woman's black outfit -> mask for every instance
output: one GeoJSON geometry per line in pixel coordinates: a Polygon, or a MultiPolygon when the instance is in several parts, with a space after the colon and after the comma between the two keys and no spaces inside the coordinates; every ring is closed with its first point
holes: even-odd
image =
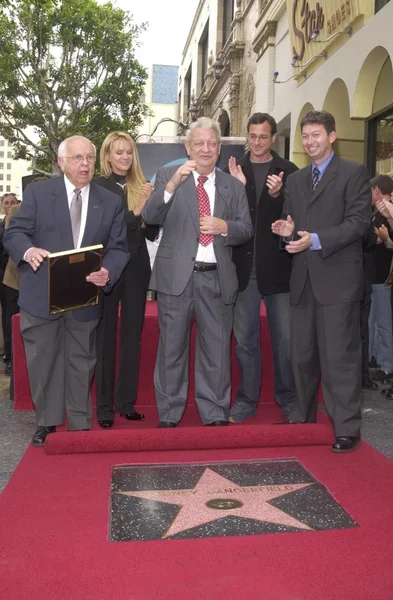
{"type": "Polygon", "coordinates": [[[115,412],[125,415],[139,417],[134,408],[137,397],[139,362],[140,354],[140,342],[145,310],[146,297],[151,271],[146,238],[152,241],[158,236],[158,227],[142,227],[142,219],[128,209],[126,187],[118,184],[125,184],[125,178],[113,173],[109,178],[100,177],[93,180],[98,184],[121,196],[124,202],[126,227],[130,260],[121,277],[110,293],[104,296],[103,316],[97,330],[97,356],[96,379],[97,417],[99,421],[113,421],[115,412]],[[119,303],[121,303],[120,340],[117,378],[115,387],[116,363],[116,335],[119,303]]]}

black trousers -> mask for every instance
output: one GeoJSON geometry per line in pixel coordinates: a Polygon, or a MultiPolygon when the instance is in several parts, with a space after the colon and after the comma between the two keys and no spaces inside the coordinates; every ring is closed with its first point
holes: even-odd
{"type": "Polygon", "coordinates": [[[309,278],[308,277],[298,305],[291,305],[291,356],[297,392],[297,401],[293,410],[289,415],[289,419],[296,422],[316,422],[318,384],[320,376],[326,410],[334,425],[336,436],[360,436],[361,416],[361,361],[360,302],[340,303],[329,305],[320,305],[315,298],[309,278]]]}
{"type": "Polygon", "coordinates": [[[97,419],[102,420],[112,420],[115,412],[122,414],[130,414],[136,411],[134,407],[137,397],[141,336],[145,309],[147,289],[139,283],[132,270],[133,265],[129,264],[112,292],[104,297],[104,313],[97,330],[97,358],[96,377],[97,419]],[[116,337],[119,302],[121,306],[120,335],[117,376],[116,375],[116,337]]]}
{"type": "Polygon", "coordinates": [[[368,322],[370,313],[371,305],[371,293],[365,293],[360,305],[361,336],[362,354],[362,376],[369,376],[369,331],[368,322]]]}
{"type": "Polygon", "coordinates": [[[5,341],[4,347],[5,345],[4,352],[6,357],[6,362],[11,362],[11,367],[10,390],[9,394],[10,400],[13,400],[14,385],[14,381],[13,372],[14,367],[12,359],[12,317],[20,312],[20,309],[18,303],[19,291],[15,289],[8,286],[4,286],[6,291],[6,326],[8,334],[7,345],[5,341]],[[7,359],[8,355],[10,359],[7,359]]]}
{"type": "Polygon", "coordinates": [[[6,287],[2,282],[4,274],[4,271],[0,271],[0,301],[2,312],[2,324],[4,347],[4,361],[8,363],[11,359],[10,351],[11,345],[11,333],[7,325],[7,308],[6,291],[6,287]]]}

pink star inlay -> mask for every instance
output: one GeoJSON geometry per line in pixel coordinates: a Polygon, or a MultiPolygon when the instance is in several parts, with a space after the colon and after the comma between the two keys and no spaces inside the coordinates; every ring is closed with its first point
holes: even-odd
{"type": "Polygon", "coordinates": [[[218,474],[207,467],[193,489],[137,491],[117,492],[124,495],[141,498],[180,506],[179,512],[168,529],[162,537],[165,538],[198,526],[229,516],[233,516],[293,527],[304,530],[312,530],[312,528],[270,504],[270,500],[310,486],[312,483],[276,485],[250,486],[239,486],[229,479],[218,474]]]}

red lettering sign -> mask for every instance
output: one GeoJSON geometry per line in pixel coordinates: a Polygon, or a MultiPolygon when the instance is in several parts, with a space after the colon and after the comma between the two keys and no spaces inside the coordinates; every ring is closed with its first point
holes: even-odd
{"type": "Polygon", "coordinates": [[[315,8],[311,11],[308,0],[294,0],[292,14],[292,25],[295,37],[299,40],[300,48],[293,47],[293,54],[300,60],[303,58],[306,46],[311,41],[311,37],[315,29],[321,30],[324,24],[325,19],[323,9],[317,1],[315,8]]]}

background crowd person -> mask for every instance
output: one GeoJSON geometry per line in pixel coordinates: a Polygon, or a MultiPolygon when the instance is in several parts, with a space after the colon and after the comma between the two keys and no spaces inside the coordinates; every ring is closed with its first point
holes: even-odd
{"type": "Polygon", "coordinates": [[[374,251],[378,243],[379,238],[376,232],[376,229],[371,222],[368,229],[362,240],[363,249],[364,279],[364,293],[360,305],[361,340],[362,346],[362,389],[374,390],[378,389],[378,384],[370,378],[369,352],[370,341],[369,328],[369,321],[371,306],[372,287],[370,274],[367,268],[367,257],[368,253],[374,251]]]}
{"type": "Polygon", "coordinates": [[[236,273],[232,258],[232,246],[248,242],[253,232],[244,185],[230,175],[215,169],[220,152],[220,128],[218,123],[203,116],[191,124],[186,136],[186,151],[190,159],[180,166],[171,166],[160,169],[157,174],[154,191],[144,207],[142,215],[146,223],[163,224],[163,233],[154,264],[150,287],[157,292],[160,337],[154,376],[156,399],[159,416],[159,427],[176,427],[181,418],[187,402],[188,388],[189,341],[191,321],[195,316],[196,324],[195,390],[196,402],[203,425],[217,426],[228,425],[231,390],[230,371],[230,344],[233,321],[233,308],[238,286],[236,273]]]}
{"type": "Polygon", "coordinates": [[[95,182],[121,197],[124,206],[128,248],[130,259],[118,282],[109,293],[104,295],[104,307],[103,316],[97,331],[97,356],[96,379],[97,415],[100,426],[109,429],[113,424],[115,411],[129,420],[139,421],[144,419],[144,415],[134,410],[137,398],[141,335],[144,317],[146,298],[151,272],[146,240],[154,241],[158,234],[158,226],[148,226],[142,221],[141,212],[146,201],[150,196],[154,186],[145,180],[141,168],[136,145],[128,134],[121,132],[111,132],[104,141],[100,153],[100,169],[101,175],[95,182]],[[117,377],[116,372],[116,337],[119,303],[121,304],[120,337],[117,377]]]}
{"type": "Polygon", "coordinates": [[[389,228],[388,219],[376,209],[377,203],[383,200],[390,202],[393,189],[393,181],[388,175],[378,175],[371,180],[373,206],[375,210],[372,222],[379,237],[379,243],[373,252],[366,255],[366,270],[372,285],[371,308],[369,320],[369,361],[378,368],[372,374],[372,379],[377,382],[383,382],[393,377],[393,342],[392,319],[391,291],[384,286],[389,275],[392,258],[392,252],[384,243],[383,227],[389,228]]]}
{"type": "Polygon", "coordinates": [[[31,443],[36,446],[44,445],[46,437],[66,420],[69,431],[91,429],[92,420],[90,386],[96,362],[95,332],[102,313],[102,303],[52,315],[48,305],[48,270],[45,262],[49,253],[102,244],[104,248],[102,268],[86,277],[89,282],[107,291],[116,283],[129,259],[122,201],[118,196],[91,182],[96,158],[93,143],[81,136],[72,136],[61,143],[58,150],[58,163],[64,175],[27,186],[19,212],[12,219],[4,237],[4,244],[12,259],[21,271],[19,299],[21,332],[24,342],[32,398],[36,411],[37,428],[31,443]]]}
{"type": "Polygon", "coordinates": [[[232,257],[235,264],[239,283],[239,291],[235,305],[233,330],[236,341],[236,354],[240,375],[240,382],[236,395],[236,400],[230,411],[230,421],[236,423],[241,422],[255,414],[258,405],[263,367],[260,348],[260,308],[262,298],[265,303],[274,363],[274,398],[281,408],[283,415],[288,415],[296,397],[295,385],[290,358],[290,319],[289,280],[292,262],[292,257],[280,248],[277,237],[271,230],[271,224],[281,217],[284,199],[283,186],[288,175],[298,170],[294,164],[280,157],[272,148],[277,136],[277,126],[273,117],[265,113],[255,113],[250,117],[247,127],[248,151],[238,164],[232,156],[229,163],[229,172],[245,185],[255,237],[245,244],[234,247],[232,257]]]}
{"type": "MultiPolygon", "coordinates": [[[[10,257],[9,256],[3,279],[3,284],[5,289],[6,301],[6,326],[9,333],[9,353],[10,359],[7,365],[11,377],[10,384],[10,391],[9,395],[11,400],[13,399],[13,368],[12,345],[12,317],[20,312],[18,302],[19,294],[20,272],[10,257]]],[[[5,229],[8,228],[11,218],[19,211],[20,203],[11,206],[5,219],[5,229]]]]}
{"type": "Polygon", "coordinates": [[[364,294],[363,255],[362,238],[371,222],[371,193],[369,175],[363,165],[345,160],[335,155],[333,145],[337,137],[334,117],[326,111],[310,111],[301,120],[302,145],[313,163],[288,177],[285,192],[284,214],[286,218],[273,223],[273,231],[282,236],[286,242],[286,250],[294,256],[290,282],[291,316],[291,354],[297,392],[297,402],[288,419],[288,423],[316,421],[319,379],[320,374],[325,407],[335,427],[336,439],[331,451],[343,453],[354,450],[359,443],[361,422],[361,361],[360,302],[364,294]]]}
{"type": "Polygon", "coordinates": [[[7,193],[2,196],[1,205],[4,215],[3,219],[0,223],[0,299],[2,314],[2,324],[4,347],[4,353],[3,360],[5,364],[5,374],[11,375],[11,329],[7,317],[7,291],[3,281],[4,275],[8,261],[8,254],[3,243],[7,216],[11,208],[12,207],[18,204],[17,196],[13,193],[7,193]]]}

